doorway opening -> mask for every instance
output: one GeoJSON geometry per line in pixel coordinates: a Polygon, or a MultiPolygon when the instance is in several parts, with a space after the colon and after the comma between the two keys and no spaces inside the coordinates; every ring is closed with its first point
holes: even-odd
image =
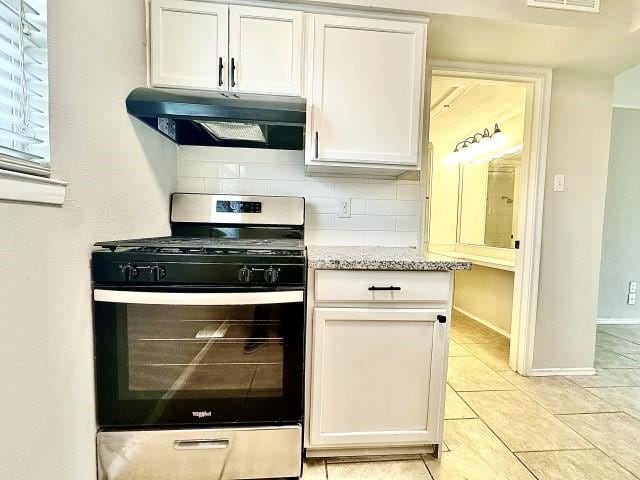
{"type": "Polygon", "coordinates": [[[550,71],[511,67],[488,66],[442,63],[433,66],[430,104],[429,173],[426,187],[425,252],[468,258],[474,265],[470,272],[456,272],[452,318],[452,353],[467,351],[494,370],[513,370],[524,375],[544,375],[533,369],[533,338],[536,312],[541,220],[549,104],[550,71]]]}

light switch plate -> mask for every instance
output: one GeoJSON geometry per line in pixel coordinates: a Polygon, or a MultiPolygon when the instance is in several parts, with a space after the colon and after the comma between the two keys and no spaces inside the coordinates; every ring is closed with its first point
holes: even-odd
{"type": "Polygon", "coordinates": [[[563,175],[559,174],[554,176],[554,192],[564,192],[565,188],[565,176],[563,175]]]}
{"type": "Polygon", "coordinates": [[[631,293],[636,293],[637,291],[637,282],[635,281],[631,281],[629,284],[629,288],[628,292],[631,293]]]}
{"type": "Polygon", "coordinates": [[[628,305],[635,305],[636,303],[636,293],[629,293],[628,298],[628,305]]]}

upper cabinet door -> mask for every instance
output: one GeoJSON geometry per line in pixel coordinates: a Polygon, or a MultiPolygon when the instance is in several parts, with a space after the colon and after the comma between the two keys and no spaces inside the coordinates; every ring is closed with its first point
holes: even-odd
{"type": "Polygon", "coordinates": [[[150,6],[151,47],[150,51],[151,73],[151,86],[192,88],[196,89],[227,90],[228,20],[228,7],[224,5],[186,0],[152,0],[150,6]]]}
{"type": "Polygon", "coordinates": [[[303,12],[274,9],[239,6],[230,6],[230,89],[235,91],[292,95],[301,95],[303,29],[303,12]]]}
{"type": "Polygon", "coordinates": [[[312,91],[312,127],[307,134],[313,135],[308,156],[311,162],[321,161],[403,165],[414,166],[419,164],[426,52],[425,36],[426,24],[348,17],[317,15],[314,20],[312,91]]]}

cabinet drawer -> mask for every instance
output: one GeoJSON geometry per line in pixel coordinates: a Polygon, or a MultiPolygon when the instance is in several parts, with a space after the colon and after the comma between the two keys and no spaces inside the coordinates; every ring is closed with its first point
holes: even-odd
{"type": "Polygon", "coordinates": [[[300,426],[246,429],[239,428],[160,430],[128,431],[102,431],[97,434],[98,480],[173,480],[178,479],[201,480],[219,479],[223,480],[283,477],[298,477],[301,470],[302,431],[300,426]]]}
{"type": "Polygon", "coordinates": [[[398,271],[353,271],[331,270],[317,270],[316,274],[315,297],[316,301],[388,302],[417,302],[432,301],[445,302],[449,300],[450,292],[450,272],[398,271]]]}

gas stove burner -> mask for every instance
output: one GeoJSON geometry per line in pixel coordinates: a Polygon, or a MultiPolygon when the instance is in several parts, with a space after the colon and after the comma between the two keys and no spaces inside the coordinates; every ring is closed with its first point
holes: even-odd
{"type": "Polygon", "coordinates": [[[304,251],[304,242],[300,239],[243,239],[183,237],[159,237],[105,242],[96,243],[96,246],[104,247],[114,251],[125,248],[136,248],[142,252],[157,253],[218,254],[237,255],[242,254],[261,255],[265,254],[270,255],[277,251],[281,254],[290,254],[304,251]]]}

